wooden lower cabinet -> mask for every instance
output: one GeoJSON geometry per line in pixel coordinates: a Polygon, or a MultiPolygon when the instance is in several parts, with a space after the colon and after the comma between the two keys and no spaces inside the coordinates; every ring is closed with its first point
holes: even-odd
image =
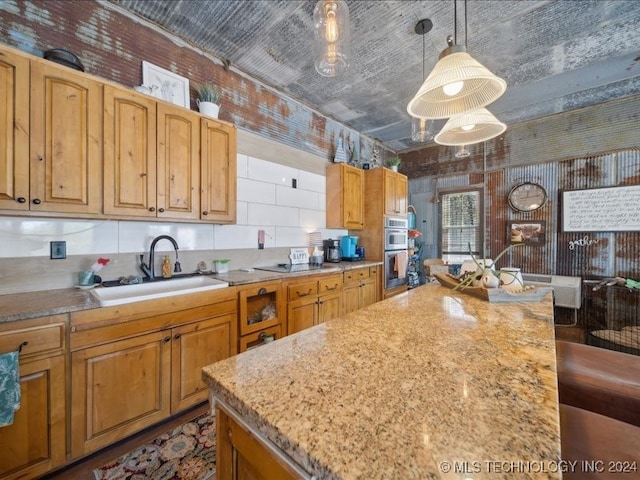
{"type": "Polygon", "coordinates": [[[202,367],[226,358],[232,355],[230,347],[231,337],[231,329],[236,327],[236,317],[233,313],[222,317],[187,325],[172,329],[172,383],[171,406],[172,412],[179,411],[208,399],[208,389],[202,379],[202,367]]]}
{"type": "Polygon", "coordinates": [[[184,295],[189,298],[175,300],[169,298],[74,313],[71,317],[71,402],[71,457],[75,459],[111,444],[208,398],[208,389],[201,379],[203,367],[237,353],[237,302],[235,289],[230,288],[218,302],[206,294],[184,295]]]}
{"type": "Polygon", "coordinates": [[[113,443],[119,439],[160,421],[170,415],[171,349],[171,333],[161,331],[72,352],[72,456],[77,457],[113,443]]]}
{"type": "Polygon", "coordinates": [[[64,352],[66,315],[58,315],[41,319],[15,322],[0,325],[0,354],[16,351],[22,343],[27,342],[21,352],[19,365],[21,389],[21,399],[20,408],[15,412],[13,424],[0,428],[0,480],[35,478],[66,463],[66,358],[64,352]]]}
{"type": "Polygon", "coordinates": [[[303,478],[296,473],[295,469],[274,452],[275,447],[270,448],[246,427],[216,405],[216,429],[217,445],[216,460],[217,480],[290,480],[303,478]]]}
{"type": "Polygon", "coordinates": [[[292,334],[338,317],[343,314],[342,297],[342,275],[332,275],[319,279],[292,281],[287,286],[288,295],[287,318],[287,333],[292,334]]]}
{"type": "Polygon", "coordinates": [[[346,314],[372,304],[376,302],[378,298],[378,291],[377,280],[379,267],[369,267],[365,268],[355,269],[344,272],[344,284],[343,288],[344,308],[344,313],[346,314]]]}

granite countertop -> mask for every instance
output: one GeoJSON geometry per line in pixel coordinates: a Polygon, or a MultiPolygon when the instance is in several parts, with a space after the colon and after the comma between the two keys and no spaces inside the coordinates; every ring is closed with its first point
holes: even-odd
{"type": "Polygon", "coordinates": [[[0,295],[0,323],[21,320],[66,313],[82,310],[100,308],[98,300],[87,291],[74,288],[61,289],[0,295]]]}
{"type": "MultiPolygon", "coordinates": [[[[87,290],[81,290],[77,288],[62,289],[0,295],[0,323],[9,322],[96,308],[101,308],[98,300],[87,290]]],[[[237,270],[222,274],[212,274],[213,277],[228,282],[230,286],[240,285],[306,275],[318,275],[383,264],[382,262],[368,261],[360,261],[356,262],[344,262],[329,264],[325,264],[328,268],[306,272],[292,273],[287,274],[256,270],[252,272],[237,270]]]]}
{"type": "Polygon", "coordinates": [[[323,324],[205,367],[202,373],[215,398],[232,408],[254,429],[269,440],[308,473],[323,479],[385,478],[390,479],[465,478],[561,478],[553,469],[560,457],[560,438],[552,295],[548,293],[540,303],[490,303],[431,283],[323,324]]]}

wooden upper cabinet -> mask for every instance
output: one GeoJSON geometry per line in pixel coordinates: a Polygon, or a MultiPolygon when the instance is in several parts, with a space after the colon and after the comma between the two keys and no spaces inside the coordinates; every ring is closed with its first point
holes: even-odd
{"type": "Polygon", "coordinates": [[[360,169],[345,164],[344,163],[327,165],[326,186],[326,228],[364,229],[364,171],[360,169]]]}
{"type": "Polygon", "coordinates": [[[405,215],[407,211],[408,181],[406,176],[384,168],[384,189],[385,213],[390,215],[399,214],[405,215]]]}
{"type": "Polygon", "coordinates": [[[0,209],[29,210],[29,71],[29,58],[2,49],[0,53],[0,202],[0,209]]]}
{"type": "Polygon", "coordinates": [[[157,203],[158,211],[157,216],[163,218],[181,218],[198,220],[200,215],[200,116],[194,112],[162,102],[158,102],[157,109],[157,203]]]}
{"type": "Polygon", "coordinates": [[[157,200],[156,183],[156,101],[151,97],[109,85],[104,85],[104,213],[125,216],[156,217],[157,200]]]}
{"type": "Polygon", "coordinates": [[[43,60],[32,60],[31,65],[30,170],[30,210],[69,213],[99,213],[101,208],[101,196],[102,85],[89,77],[66,68],[43,60]]]}
{"type": "Polygon", "coordinates": [[[236,180],[237,176],[236,139],[236,128],[232,125],[206,118],[201,118],[201,219],[218,223],[236,223],[236,180]]]}

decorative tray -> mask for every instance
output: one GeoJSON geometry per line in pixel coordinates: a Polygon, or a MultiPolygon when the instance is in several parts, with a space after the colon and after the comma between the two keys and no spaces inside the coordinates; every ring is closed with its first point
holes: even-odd
{"type": "Polygon", "coordinates": [[[541,301],[544,296],[553,291],[553,287],[545,287],[529,286],[529,288],[521,292],[512,292],[499,288],[490,288],[467,286],[461,286],[461,281],[449,274],[438,273],[434,273],[434,276],[443,287],[454,289],[459,292],[494,303],[503,302],[528,302],[541,301]]]}

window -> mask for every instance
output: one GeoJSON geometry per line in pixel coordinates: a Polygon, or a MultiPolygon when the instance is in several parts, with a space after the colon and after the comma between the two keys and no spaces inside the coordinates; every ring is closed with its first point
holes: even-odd
{"type": "Polygon", "coordinates": [[[470,250],[475,256],[481,253],[482,245],[481,190],[457,191],[456,192],[442,193],[440,199],[441,239],[440,243],[441,257],[446,263],[461,263],[465,259],[470,258],[470,250]]]}

